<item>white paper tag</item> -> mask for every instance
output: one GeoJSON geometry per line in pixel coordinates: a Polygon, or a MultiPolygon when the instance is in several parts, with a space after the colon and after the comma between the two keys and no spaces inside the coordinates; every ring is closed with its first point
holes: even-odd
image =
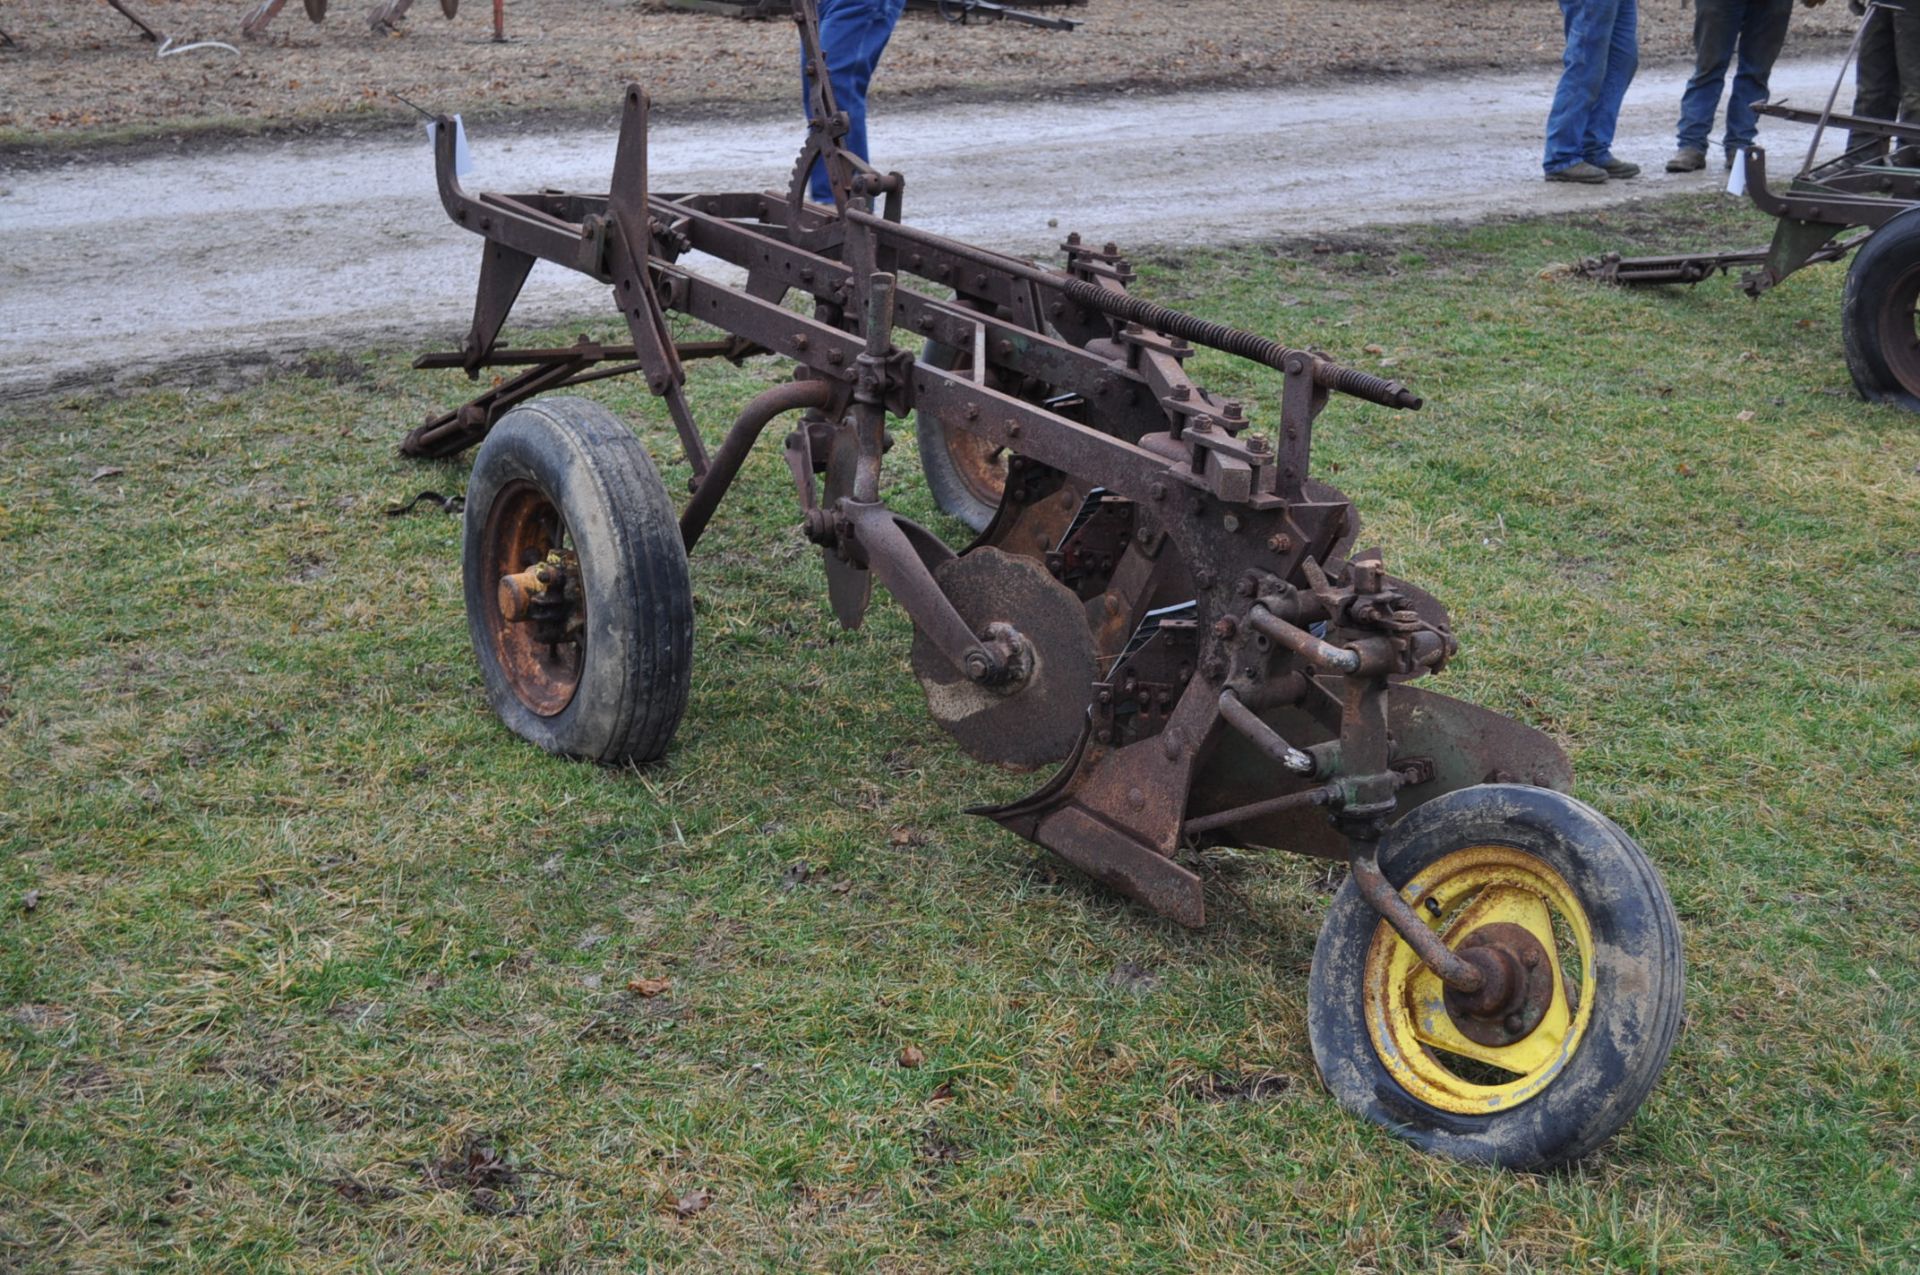
{"type": "MultiPolygon", "coordinates": [[[[455,124],[454,153],[454,173],[456,177],[464,177],[472,171],[473,163],[461,116],[456,114],[453,118],[455,124]]],[[[437,121],[430,121],[424,126],[431,146],[436,143],[437,121]]]]}
{"type": "Polygon", "coordinates": [[[1745,148],[1739,148],[1732,152],[1732,162],[1727,181],[1726,190],[1732,196],[1742,196],[1746,193],[1745,148]]]}

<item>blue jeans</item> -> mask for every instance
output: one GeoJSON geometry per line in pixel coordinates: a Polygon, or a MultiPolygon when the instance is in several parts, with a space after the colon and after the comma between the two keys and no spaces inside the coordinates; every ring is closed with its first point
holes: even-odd
{"type": "MultiPolygon", "coordinates": [[[[850,127],[844,144],[863,159],[869,158],[866,124],[867,92],[878,62],[904,9],[905,0],[818,0],[821,47],[837,107],[848,115],[850,127]]],[[[824,163],[816,162],[809,177],[813,201],[829,205],[834,200],[824,163]]],[[[803,109],[806,104],[805,81],[803,69],[803,109]]]]}
{"type": "Polygon", "coordinates": [[[1637,0],[1561,0],[1566,39],[1562,73],[1547,123],[1544,169],[1549,175],[1583,161],[1603,165],[1612,158],[1611,146],[1623,97],[1637,67],[1637,0]]]}
{"type": "Polygon", "coordinates": [[[1695,70],[1683,94],[1677,131],[1679,148],[1706,152],[1727,71],[1738,52],[1734,81],[1727,105],[1723,146],[1728,151],[1754,143],[1759,121],[1752,107],[1767,98],[1769,74],[1786,38],[1793,0],[1697,0],[1694,32],[1695,70]]]}

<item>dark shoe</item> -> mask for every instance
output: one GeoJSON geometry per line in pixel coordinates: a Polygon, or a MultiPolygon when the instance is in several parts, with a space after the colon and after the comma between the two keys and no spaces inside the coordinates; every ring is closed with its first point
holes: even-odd
{"type": "Polygon", "coordinates": [[[1616,158],[1610,157],[1607,161],[1599,165],[1606,173],[1610,179],[1628,179],[1638,176],[1642,170],[1639,165],[1616,158]]]}
{"type": "Polygon", "coordinates": [[[1586,184],[1604,184],[1609,178],[1606,170],[1595,165],[1581,161],[1562,169],[1545,173],[1545,180],[1551,182],[1566,182],[1586,184]]]}
{"type": "Polygon", "coordinates": [[[1698,171],[1705,167],[1706,159],[1704,151],[1691,148],[1681,147],[1666,163],[1665,168],[1668,173],[1680,173],[1698,171]]]}

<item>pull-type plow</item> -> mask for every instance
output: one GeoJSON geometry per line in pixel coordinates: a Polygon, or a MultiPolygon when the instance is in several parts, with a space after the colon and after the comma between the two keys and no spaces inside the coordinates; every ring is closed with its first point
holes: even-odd
{"type": "Polygon", "coordinates": [[[1348,498],[1309,476],[1311,430],[1332,393],[1408,410],[1421,401],[1402,385],[1132,296],[1124,257],[1068,237],[1064,269],[1050,269],[910,227],[901,220],[903,178],[875,170],[840,145],[846,126],[823,75],[812,0],[797,0],[812,119],[786,192],[659,195],[647,169],[647,97],[629,87],[609,193],[467,194],[454,174],[451,121],[437,129],[438,184],[449,216],[486,240],[473,323],[462,351],[422,357],[420,367],[519,366],[523,371],[406,437],[405,454],[444,457],[483,440],[468,487],[464,541],[468,620],[491,703],[512,730],[552,751],[613,762],[661,756],[686,704],[693,632],[687,559],[758,437],[778,415],[802,412],[783,444],[808,538],[821,547],[832,610],[849,627],[860,624],[876,576],[915,622],[912,662],[934,717],[971,755],[1004,765],[1060,767],[1031,797],[981,813],[1157,911],[1195,927],[1206,913],[1192,854],[1214,843],[1284,848],[1351,864],[1315,950],[1310,1038],[1324,1080],[1344,1104],[1434,1151],[1529,1167],[1579,1157],[1623,1125],[1654,1085],[1679,1025],[1682,981],[1678,926],[1658,875],[1622,830],[1570,796],[1568,760],[1540,731],[1412,684],[1444,667],[1457,648],[1445,608],[1354,546],[1360,523],[1348,498]],[[496,344],[509,310],[537,258],[610,284],[632,342],[517,351],[496,344]],[[638,439],[595,402],[532,396],[623,373],[639,375],[666,404],[693,474],[678,513],[638,439]],[[796,379],[761,393],[709,453],[682,391],[691,359],[761,355],[792,360],[796,379]],[[888,416],[914,416],[934,493],[981,532],[962,552],[887,507],[881,491],[888,416]],[[1281,373],[1280,417],[1271,437],[1183,370],[1196,344],[1226,351],[1281,373]],[[724,338],[675,344],[669,312],[711,324],[724,338]],[[682,264],[696,253],[746,272],[736,287],[682,264]],[[833,206],[807,201],[807,175],[818,161],[832,180],[833,206]],[[900,330],[924,338],[918,359],[893,343],[900,330]],[[900,286],[910,275],[942,295],[900,286]]]}

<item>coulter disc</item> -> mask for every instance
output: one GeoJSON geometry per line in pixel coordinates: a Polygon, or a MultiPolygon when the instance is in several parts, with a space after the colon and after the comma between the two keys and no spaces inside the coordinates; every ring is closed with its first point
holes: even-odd
{"type": "Polygon", "coordinates": [[[973,758],[1022,769],[1058,762],[1069,754],[1084,728],[1091,687],[1097,675],[1095,653],[1083,603],[1034,560],[983,547],[943,564],[935,573],[938,584],[976,635],[989,636],[1007,626],[1019,634],[1021,654],[1016,663],[1023,675],[999,686],[982,686],[951,665],[930,640],[917,629],[911,660],[933,716],[973,758]]]}

